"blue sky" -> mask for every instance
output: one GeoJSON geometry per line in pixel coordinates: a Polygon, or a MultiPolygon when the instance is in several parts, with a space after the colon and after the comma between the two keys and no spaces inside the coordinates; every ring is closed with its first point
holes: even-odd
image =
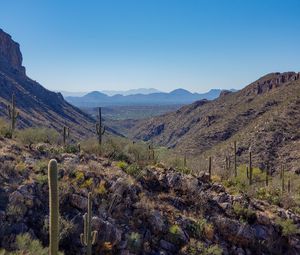
{"type": "Polygon", "coordinates": [[[11,35],[13,39],[20,43],[24,61],[28,75],[46,87],[53,90],[82,91],[111,89],[120,90],[143,87],[154,87],[161,90],[168,91],[180,87],[194,91],[202,92],[214,88],[240,88],[267,73],[278,71],[300,71],[300,0],[294,0],[126,0],[86,1],[78,0],[62,1],[14,0],[10,1],[0,0],[1,11],[0,20],[0,27],[11,35]]]}

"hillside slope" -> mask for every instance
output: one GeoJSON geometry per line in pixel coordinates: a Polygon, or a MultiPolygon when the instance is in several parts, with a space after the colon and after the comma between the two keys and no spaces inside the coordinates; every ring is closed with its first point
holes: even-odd
{"type": "Polygon", "coordinates": [[[187,153],[191,155],[202,155],[206,157],[210,155],[217,159],[215,165],[222,167],[223,161],[226,155],[232,156],[232,145],[235,139],[238,143],[239,164],[247,162],[249,147],[253,152],[255,164],[263,169],[268,163],[274,171],[279,168],[281,164],[287,164],[288,168],[294,170],[299,170],[300,150],[300,86],[299,73],[288,72],[286,73],[271,73],[250,84],[240,91],[232,93],[224,93],[214,101],[201,100],[182,108],[175,112],[143,121],[132,127],[130,131],[135,139],[151,140],[157,144],[173,148],[182,153],[187,153]]]}
{"type": "MultiPolygon", "coordinates": [[[[47,181],[47,165],[50,158],[56,158],[59,164],[59,189],[61,225],[60,240],[60,248],[67,255],[86,254],[86,249],[80,242],[80,235],[83,231],[83,216],[87,209],[87,193],[93,192],[93,210],[92,229],[99,232],[93,249],[95,254],[134,255],[152,255],[156,254],[173,255],[188,255],[205,254],[215,255],[228,254],[235,255],[278,254],[295,255],[300,253],[300,216],[291,209],[270,204],[266,201],[250,198],[245,194],[231,195],[221,184],[208,182],[208,176],[203,173],[197,177],[177,172],[162,165],[158,166],[148,165],[135,172],[129,171],[135,164],[126,169],[117,162],[107,158],[83,152],[75,154],[59,153],[57,147],[45,143],[43,152],[36,145],[30,150],[14,141],[0,137],[0,254],[2,248],[15,250],[14,241],[19,234],[29,233],[33,238],[41,241],[44,246],[48,247],[48,236],[49,194],[47,181]]],[[[30,254],[20,252],[17,254],[30,254]]]]}
{"type": "Polygon", "coordinates": [[[10,103],[13,92],[16,97],[16,105],[20,114],[17,123],[19,127],[42,126],[51,127],[61,131],[63,125],[69,126],[72,130],[72,134],[77,137],[88,136],[92,134],[94,121],[91,117],[75,107],[74,107],[64,100],[61,94],[52,92],[46,89],[37,82],[32,80],[26,76],[25,68],[22,65],[22,55],[19,48],[19,44],[13,41],[9,35],[0,29],[0,117],[7,117],[7,104],[10,103]]]}

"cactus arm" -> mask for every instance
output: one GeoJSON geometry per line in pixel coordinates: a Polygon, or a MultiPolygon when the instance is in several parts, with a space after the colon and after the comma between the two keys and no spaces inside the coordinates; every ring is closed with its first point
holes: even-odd
{"type": "Polygon", "coordinates": [[[53,159],[49,161],[48,168],[48,172],[49,194],[49,204],[50,218],[49,225],[50,243],[49,254],[52,255],[57,255],[58,253],[59,238],[58,240],[59,232],[59,201],[58,180],[57,161],[53,159]]]}
{"type": "Polygon", "coordinates": [[[98,231],[93,231],[92,234],[92,244],[93,246],[96,242],[98,235],[98,231]]]}

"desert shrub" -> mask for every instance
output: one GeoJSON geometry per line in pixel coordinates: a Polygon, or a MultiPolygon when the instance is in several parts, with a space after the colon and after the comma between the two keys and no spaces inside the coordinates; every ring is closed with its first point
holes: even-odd
{"type": "Polygon", "coordinates": [[[125,172],[130,175],[135,177],[139,177],[141,173],[142,169],[140,167],[137,163],[134,163],[130,165],[126,168],[125,172]]]}
{"type": "Polygon", "coordinates": [[[95,139],[89,139],[87,140],[81,141],[80,143],[82,151],[83,151],[88,154],[94,154],[98,155],[101,154],[101,149],[99,145],[97,140],[95,139]]]}
{"type": "Polygon", "coordinates": [[[74,154],[79,152],[79,148],[78,145],[74,144],[69,144],[64,147],[64,152],[67,153],[72,153],[74,154]]]}
{"type": "Polygon", "coordinates": [[[221,255],[223,252],[221,248],[217,245],[206,245],[205,243],[198,241],[192,240],[187,247],[186,250],[185,254],[196,255],[221,255]]]}
{"type": "Polygon", "coordinates": [[[148,147],[146,144],[142,143],[130,143],[126,146],[125,151],[128,155],[130,157],[131,161],[137,162],[148,161],[149,155],[148,151],[148,147]]]}
{"type": "Polygon", "coordinates": [[[245,208],[244,206],[237,202],[236,201],[233,205],[233,209],[235,214],[242,220],[249,222],[251,222],[256,219],[256,215],[254,211],[249,208],[245,208]]]}
{"type": "Polygon", "coordinates": [[[48,167],[48,163],[49,161],[45,159],[41,159],[43,160],[39,160],[35,162],[34,167],[34,171],[37,173],[42,173],[46,174],[47,172],[48,167]]]}
{"type": "Polygon", "coordinates": [[[111,159],[121,161],[131,162],[130,161],[128,154],[126,154],[126,152],[125,148],[128,142],[128,141],[125,140],[121,138],[110,138],[109,140],[108,138],[103,147],[103,151],[104,155],[111,159]]]}
{"type": "Polygon", "coordinates": [[[27,166],[26,165],[24,162],[19,162],[15,167],[15,169],[19,172],[24,172],[25,171],[27,166]]]}
{"type": "Polygon", "coordinates": [[[280,227],[281,225],[282,231],[282,235],[288,237],[292,235],[299,234],[300,232],[296,224],[295,225],[291,219],[284,219],[278,218],[276,221],[276,222],[280,227]]]}
{"type": "Polygon", "coordinates": [[[269,202],[270,204],[279,205],[281,200],[281,192],[279,188],[272,188],[262,187],[258,189],[257,189],[255,194],[256,198],[260,199],[261,200],[265,200],[269,202]]]}
{"type": "Polygon", "coordinates": [[[141,250],[142,242],[141,236],[140,234],[136,232],[132,232],[128,237],[128,248],[133,252],[139,252],[140,248],[141,250]]]}
{"type": "Polygon", "coordinates": [[[75,174],[75,182],[79,185],[83,184],[84,180],[85,180],[85,176],[83,172],[81,171],[76,171],[75,174]]]}
{"type": "Polygon", "coordinates": [[[34,144],[38,143],[42,143],[57,144],[59,140],[59,136],[58,132],[52,129],[44,128],[26,128],[28,129],[20,130],[17,133],[17,139],[22,143],[29,146],[30,147],[34,144]]]}
{"type": "Polygon", "coordinates": [[[103,195],[107,193],[107,190],[105,186],[105,183],[102,179],[101,181],[98,185],[94,190],[94,191],[96,194],[103,195]]]}
{"type": "Polygon", "coordinates": [[[41,174],[36,174],[35,179],[37,182],[38,183],[42,185],[45,184],[47,184],[48,180],[48,176],[44,174],[40,173],[41,174]]]}
{"type": "Polygon", "coordinates": [[[201,219],[194,221],[196,220],[193,220],[188,224],[187,229],[193,238],[200,238],[204,236],[208,238],[209,239],[212,237],[214,232],[213,225],[207,222],[208,221],[204,218],[201,218],[201,219]]]}
{"type": "Polygon", "coordinates": [[[11,137],[11,134],[9,126],[7,122],[2,118],[0,118],[0,135],[4,137],[8,137],[7,138],[11,137]]]}
{"type": "Polygon", "coordinates": [[[252,192],[251,188],[254,187],[264,184],[265,178],[265,173],[258,168],[253,168],[252,176],[253,180],[253,184],[249,186],[249,180],[247,176],[247,167],[246,165],[242,165],[238,167],[237,174],[238,172],[237,177],[232,177],[228,178],[223,181],[224,186],[230,189],[229,191],[235,193],[252,192]]]}
{"type": "Polygon", "coordinates": [[[118,161],[116,165],[118,165],[116,166],[122,169],[124,172],[128,166],[128,164],[127,163],[123,161],[119,161],[119,163],[118,161]]]}
{"type": "MultiPolygon", "coordinates": [[[[10,252],[4,250],[0,250],[0,254],[3,255],[37,255],[35,254],[44,255],[48,255],[49,251],[48,248],[44,248],[39,240],[35,240],[31,238],[31,236],[27,233],[20,235],[17,236],[16,241],[16,247],[17,247],[16,251],[10,252]]],[[[59,252],[58,255],[63,255],[63,253],[59,252]]]]}
{"type": "Polygon", "coordinates": [[[91,188],[93,185],[93,180],[94,179],[90,178],[86,180],[80,185],[80,188],[91,188]]]}

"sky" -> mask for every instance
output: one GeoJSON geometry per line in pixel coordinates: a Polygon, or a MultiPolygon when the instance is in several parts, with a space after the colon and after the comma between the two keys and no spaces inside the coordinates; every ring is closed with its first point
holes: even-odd
{"type": "Polygon", "coordinates": [[[35,0],[0,0],[0,27],[12,36],[14,40],[20,43],[23,56],[23,64],[26,68],[28,76],[52,90],[79,91],[108,90],[124,90],[136,88],[156,88],[163,91],[170,91],[176,88],[184,88],[194,92],[205,92],[212,88],[241,88],[269,72],[300,71],[300,13],[300,0],[294,0],[108,0],[104,1],[60,0],[43,1],[35,0]]]}

